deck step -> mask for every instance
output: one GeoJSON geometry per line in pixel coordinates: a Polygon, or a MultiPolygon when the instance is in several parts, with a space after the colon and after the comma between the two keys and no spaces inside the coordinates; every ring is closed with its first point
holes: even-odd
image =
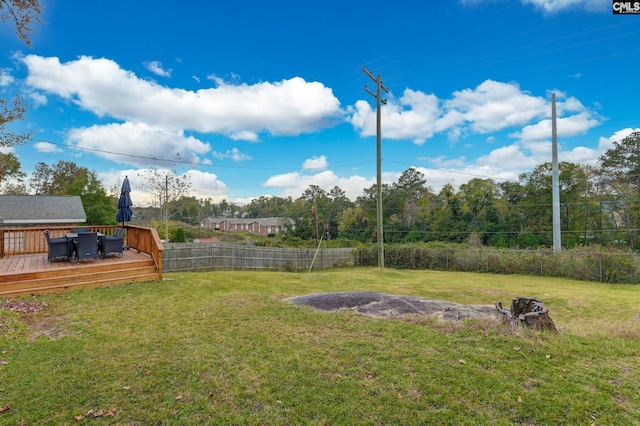
{"type": "Polygon", "coordinates": [[[29,272],[10,275],[0,276],[0,296],[10,297],[22,295],[29,295],[63,291],[69,289],[95,287],[108,285],[157,280],[160,276],[153,261],[149,259],[117,264],[108,264],[84,265],[80,268],[74,268],[73,266],[52,270],[29,272]]]}

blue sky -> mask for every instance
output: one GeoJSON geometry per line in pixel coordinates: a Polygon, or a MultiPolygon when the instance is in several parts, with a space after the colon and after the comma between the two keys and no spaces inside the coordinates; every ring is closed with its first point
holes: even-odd
{"type": "Polygon", "coordinates": [[[34,131],[32,143],[14,148],[26,173],[31,173],[37,162],[73,161],[96,172],[109,189],[128,174],[137,204],[147,201],[140,174],[149,168],[174,168],[190,176],[196,196],[245,203],[262,195],[298,197],[311,184],[328,190],[339,185],[352,200],[376,182],[375,99],[365,92],[364,85],[375,91],[375,85],[362,71],[363,64],[389,88],[386,105],[382,107],[382,181],[393,182],[410,166],[419,169],[436,192],[447,182],[457,186],[474,177],[514,180],[537,165],[551,160],[551,93],[557,93],[559,160],[593,164],[615,141],[640,128],[640,81],[637,76],[640,62],[640,15],[613,15],[609,0],[467,0],[440,2],[394,1],[244,1],[220,2],[147,0],[102,2],[43,0],[45,24],[37,26],[30,49],[17,40],[10,25],[1,25],[0,91],[5,98],[21,92],[29,104],[28,120],[13,125],[12,130],[34,131]]]}

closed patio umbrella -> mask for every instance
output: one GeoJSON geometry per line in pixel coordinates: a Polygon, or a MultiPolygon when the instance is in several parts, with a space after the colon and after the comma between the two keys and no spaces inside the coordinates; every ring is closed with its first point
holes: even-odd
{"type": "Polygon", "coordinates": [[[118,201],[118,211],[116,216],[117,222],[122,222],[123,228],[125,222],[131,221],[132,217],[132,212],[131,207],[133,204],[130,195],[131,190],[128,178],[126,175],[122,185],[121,194],[118,201]]]}

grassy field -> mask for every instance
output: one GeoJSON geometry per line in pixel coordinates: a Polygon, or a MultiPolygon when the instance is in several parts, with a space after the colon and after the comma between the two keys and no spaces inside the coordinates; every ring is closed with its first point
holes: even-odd
{"type": "Polygon", "coordinates": [[[235,424],[242,425],[336,424],[341,425],[415,424],[640,425],[640,287],[545,278],[431,271],[407,271],[354,268],[310,273],[246,272],[166,273],[164,281],[78,291],[0,302],[0,425],[98,424],[147,425],[235,424]],[[375,319],[348,311],[323,312],[291,304],[285,298],[313,293],[360,290],[427,297],[462,303],[491,304],[501,300],[507,307],[514,296],[540,297],[548,307],[560,333],[513,332],[489,322],[442,323],[426,318],[375,319]]]}

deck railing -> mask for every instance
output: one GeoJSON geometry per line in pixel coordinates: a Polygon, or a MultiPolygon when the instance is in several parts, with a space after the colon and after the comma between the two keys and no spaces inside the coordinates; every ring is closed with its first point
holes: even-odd
{"type": "MultiPolygon", "coordinates": [[[[54,227],[0,228],[0,257],[11,255],[47,253],[48,247],[44,231],[48,229],[50,237],[63,237],[79,226],[56,226],[54,227]]],[[[162,255],[163,247],[156,229],[130,225],[125,226],[126,233],[125,245],[138,251],[149,255],[153,258],[161,279],[162,273],[162,255]]],[[[121,228],[121,224],[111,226],[89,226],[90,231],[102,233],[106,235],[113,235],[116,228],[121,228]]]]}

